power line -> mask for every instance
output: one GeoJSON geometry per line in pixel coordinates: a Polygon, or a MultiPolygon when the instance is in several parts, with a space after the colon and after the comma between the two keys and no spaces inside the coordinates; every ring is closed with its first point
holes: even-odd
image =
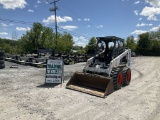
{"type": "MultiPolygon", "coordinates": [[[[78,34],[74,32],[68,31],[66,32],[68,33],[69,33],[75,36],[80,37],[82,36],[83,37],[87,39],[91,39],[90,38],[83,35],[78,34]]],[[[58,28],[60,31],[65,32],[67,31],[65,29],[59,28],[58,28]]]]}
{"type": "MultiPolygon", "coordinates": [[[[65,10],[62,9],[64,8],[60,9],[65,12],[67,12],[71,15],[74,16],[74,15],[69,12],[65,10]]],[[[79,32],[84,33],[82,31],[79,32]]],[[[84,34],[83,36],[85,36],[84,34]]],[[[77,17],[75,17],[75,18],[76,18],[77,17]]],[[[82,22],[81,23],[82,25],[82,22]]]]}
{"type": "MultiPolygon", "coordinates": [[[[73,15],[77,17],[75,18],[85,18],[83,17],[70,8],[66,3],[62,2],[61,2],[63,6],[65,6],[70,12],[71,10],[73,14],[71,15],[75,14],[73,15]]],[[[100,29],[101,28],[93,27],[94,30],[97,30],[103,33],[104,35],[105,32],[100,29]]],[[[90,22],[90,25],[95,26],[94,24],[90,22]]],[[[84,24],[89,25],[87,23],[84,24]]]]}
{"type": "Polygon", "coordinates": [[[34,23],[32,22],[28,22],[15,20],[9,19],[4,19],[0,18],[1,21],[5,21],[15,23],[25,24],[32,25],[34,23]]]}
{"type": "MultiPolygon", "coordinates": [[[[14,23],[20,24],[33,25],[33,23],[37,23],[35,22],[29,22],[16,20],[10,19],[6,19],[0,18],[1,21],[4,21],[14,23]]],[[[60,28],[59,29],[57,25],[57,29],[63,32],[66,32],[78,37],[82,36],[87,39],[91,39],[90,38],[84,35],[76,33],[76,32],[69,31],[65,29],[60,28]]],[[[49,25],[46,27],[51,27],[54,29],[56,28],[53,28],[54,25],[49,25]]],[[[41,22],[41,24],[42,24],[42,23],[41,22]]]]}
{"type": "MultiPolygon", "coordinates": [[[[32,24],[37,22],[31,22],[21,21],[10,19],[6,19],[0,18],[0,21],[10,22],[11,23],[21,24],[30,25],[34,25],[32,24]]],[[[47,27],[53,27],[53,25],[47,25],[47,26],[42,23],[42,22],[38,22],[47,27]]],[[[54,29],[55,29],[55,28],[54,27],[54,29]]]]}
{"type": "MultiPolygon", "coordinates": [[[[72,35],[72,36],[77,37],[77,38],[82,40],[83,42],[83,38],[82,38],[80,37],[84,37],[84,39],[88,40],[91,39],[91,38],[78,34],[74,32],[68,31],[67,32],[68,33],[72,35]]],[[[66,32],[66,31],[63,29],[59,28],[58,27],[59,31],[66,32]]],[[[86,42],[87,42],[87,41],[86,40],[86,42]]]]}

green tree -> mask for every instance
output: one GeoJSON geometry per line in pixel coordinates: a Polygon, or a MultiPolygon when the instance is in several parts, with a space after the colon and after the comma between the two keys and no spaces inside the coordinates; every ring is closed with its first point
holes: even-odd
{"type": "Polygon", "coordinates": [[[72,47],[73,49],[73,45],[74,43],[73,38],[70,34],[65,32],[66,33],[60,34],[58,35],[57,44],[57,51],[61,53],[71,53],[72,47]]]}
{"type": "Polygon", "coordinates": [[[160,41],[160,29],[158,31],[150,32],[149,34],[149,38],[152,40],[158,39],[157,40],[159,39],[160,41]]]}
{"type": "Polygon", "coordinates": [[[128,38],[127,36],[126,42],[126,46],[131,49],[131,50],[135,52],[136,48],[136,44],[133,36],[129,36],[128,38]]]}
{"type": "Polygon", "coordinates": [[[73,46],[73,49],[71,49],[77,51],[77,54],[85,54],[86,52],[84,47],[80,46],[73,46]]]}
{"type": "Polygon", "coordinates": [[[18,52],[18,43],[19,45],[18,41],[15,40],[5,39],[0,38],[0,46],[6,53],[17,54],[18,52]]]}
{"type": "Polygon", "coordinates": [[[21,52],[25,53],[29,53],[30,51],[37,50],[40,48],[48,48],[53,49],[54,47],[54,42],[55,34],[54,34],[52,29],[51,28],[42,26],[43,25],[39,23],[35,23],[34,22],[33,27],[30,31],[25,32],[27,33],[21,37],[21,41],[20,39],[19,41],[21,48],[21,52]]]}
{"type": "Polygon", "coordinates": [[[150,55],[159,56],[160,56],[160,28],[158,31],[154,31],[149,33],[149,37],[151,41],[151,47],[152,45],[151,49],[151,53],[153,53],[150,55]]]}
{"type": "Polygon", "coordinates": [[[151,40],[149,38],[149,33],[144,33],[139,35],[139,39],[137,47],[138,54],[139,53],[142,55],[150,55],[151,53],[150,54],[151,48],[151,40]]]}
{"type": "Polygon", "coordinates": [[[4,43],[2,49],[3,47],[3,50],[7,53],[11,53],[12,54],[13,53],[11,45],[4,43]]]}
{"type": "Polygon", "coordinates": [[[151,43],[152,41],[152,46],[151,51],[153,56],[160,56],[160,41],[158,40],[152,40],[151,43]]]}
{"type": "Polygon", "coordinates": [[[86,46],[86,51],[94,51],[95,49],[97,40],[94,38],[96,37],[92,37],[89,41],[89,42],[86,46]]]}

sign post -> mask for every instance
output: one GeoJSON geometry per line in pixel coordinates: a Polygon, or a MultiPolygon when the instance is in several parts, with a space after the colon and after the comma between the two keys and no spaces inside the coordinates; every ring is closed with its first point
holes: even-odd
{"type": "Polygon", "coordinates": [[[62,79],[63,81],[64,82],[63,78],[64,80],[64,68],[63,61],[61,60],[53,60],[49,59],[48,61],[47,59],[46,74],[45,83],[61,83],[62,85],[62,79]]]}

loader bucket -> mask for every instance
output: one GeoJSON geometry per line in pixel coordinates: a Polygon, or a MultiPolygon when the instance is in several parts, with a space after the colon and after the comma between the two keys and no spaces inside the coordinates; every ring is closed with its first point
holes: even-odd
{"type": "Polygon", "coordinates": [[[69,81],[66,86],[66,88],[72,89],[75,90],[86,93],[97,96],[102,97],[104,97],[109,94],[113,92],[114,90],[113,81],[111,77],[97,76],[89,74],[79,73],[74,73],[74,74],[69,81]]]}

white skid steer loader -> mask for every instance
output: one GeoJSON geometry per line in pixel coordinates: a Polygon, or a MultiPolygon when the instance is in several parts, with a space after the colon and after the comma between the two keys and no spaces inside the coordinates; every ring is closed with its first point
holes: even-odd
{"type": "Polygon", "coordinates": [[[79,91],[93,95],[101,97],[104,97],[109,94],[119,89],[123,86],[129,85],[129,84],[131,80],[131,71],[130,67],[131,55],[131,50],[129,49],[125,49],[124,44],[124,40],[121,38],[113,36],[109,36],[105,37],[97,37],[97,44],[95,52],[95,56],[90,58],[87,62],[85,68],[84,66],[83,72],[75,73],[74,74],[69,81],[66,86],[66,88],[67,88],[79,91]]]}

